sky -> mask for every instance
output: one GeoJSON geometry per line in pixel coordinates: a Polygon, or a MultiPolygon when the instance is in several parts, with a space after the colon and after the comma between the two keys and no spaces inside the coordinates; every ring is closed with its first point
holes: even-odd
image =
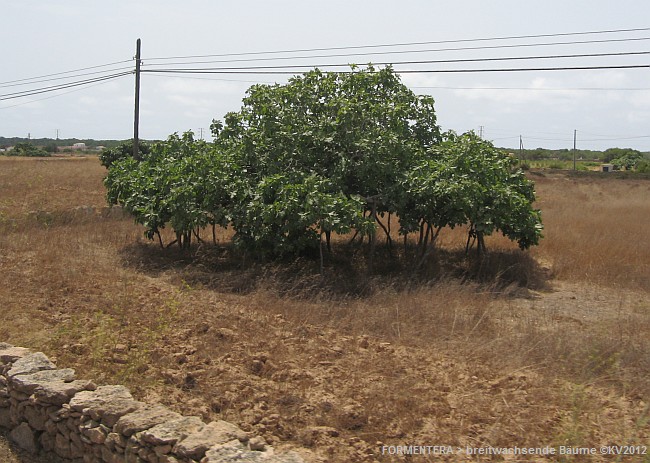
{"type": "MultiPolygon", "coordinates": [[[[397,71],[431,71],[473,69],[480,72],[420,72],[400,74],[403,82],[417,93],[434,96],[438,123],[443,130],[475,131],[501,147],[548,148],[573,148],[575,130],[577,148],[600,150],[612,147],[629,147],[650,152],[650,3],[646,0],[549,0],[542,2],[503,0],[495,1],[357,0],[318,2],[307,0],[241,1],[93,0],[0,0],[1,21],[0,32],[0,136],[114,139],[131,139],[133,130],[135,43],[141,38],[142,70],[289,65],[318,66],[327,70],[326,64],[409,63],[393,65],[397,71]],[[582,70],[483,72],[495,68],[639,66],[647,67],[582,70]],[[616,53],[620,55],[443,63],[411,63],[415,61],[471,60],[616,53]],[[17,98],[19,92],[50,90],[46,87],[121,74],[127,74],[106,80],[17,98]],[[644,30],[590,34],[581,33],[632,29],[644,30]],[[527,38],[486,40],[522,36],[527,38]],[[320,51],[280,52],[316,49],[320,51]]],[[[161,140],[172,133],[192,130],[208,139],[210,122],[240,108],[247,89],[255,83],[286,83],[288,74],[169,74],[145,72],[141,73],[140,138],[161,140]]]]}

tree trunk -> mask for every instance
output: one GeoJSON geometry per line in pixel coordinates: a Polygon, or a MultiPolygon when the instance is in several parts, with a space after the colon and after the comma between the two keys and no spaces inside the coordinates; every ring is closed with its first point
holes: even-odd
{"type": "MultiPolygon", "coordinates": [[[[369,236],[370,246],[370,250],[368,271],[370,275],[373,271],[374,257],[376,245],[376,230],[369,236]]],[[[374,199],[371,204],[371,213],[374,220],[378,221],[376,213],[376,203],[374,199]]]]}
{"type": "Polygon", "coordinates": [[[375,218],[377,222],[383,230],[385,232],[387,239],[387,241],[389,248],[392,248],[392,239],[391,239],[389,230],[386,228],[377,216],[375,216],[375,218]]]}

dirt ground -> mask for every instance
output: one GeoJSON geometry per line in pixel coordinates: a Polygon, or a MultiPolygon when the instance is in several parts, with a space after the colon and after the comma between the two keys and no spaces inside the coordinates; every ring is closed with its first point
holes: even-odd
{"type": "MultiPolygon", "coordinates": [[[[579,448],[618,445],[647,445],[650,440],[650,259],[645,232],[650,220],[650,182],[573,177],[557,173],[535,176],[546,227],[544,242],[529,254],[512,251],[512,245],[496,237],[489,242],[488,276],[458,272],[465,263],[456,250],[464,244],[464,235],[451,233],[441,236],[440,253],[427,271],[452,268],[454,275],[402,285],[403,274],[378,275],[366,281],[353,274],[341,276],[333,263],[324,279],[310,270],[317,264],[297,262],[289,272],[302,278],[287,277],[278,267],[233,262],[223,248],[197,249],[192,259],[173,249],[162,251],[142,238],[142,231],[127,218],[100,216],[103,199],[101,179],[105,172],[94,159],[6,164],[0,166],[0,271],[4,280],[0,295],[0,340],[44,351],[62,367],[74,367],[80,376],[106,383],[126,384],[139,399],[161,402],[182,413],[231,421],[277,447],[295,449],[311,462],[508,461],[508,457],[467,454],[472,448],[559,447],[579,448]],[[401,446],[450,446],[454,454],[396,455],[401,446]],[[365,291],[352,295],[336,288],[354,289],[361,280],[365,291]],[[96,206],[92,214],[81,208],[72,215],[65,212],[80,206],[96,206]],[[33,211],[54,212],[42,220],[33,211]]],[[[515,461],[601,461],[650,462],[650,457],[562,455],[555,458],[523,457],[515,461]]],[[[14,453],[7,462],[26,461],[14,453]]],[[[0,439],[0,456],[8,449],[0,439]]]]}

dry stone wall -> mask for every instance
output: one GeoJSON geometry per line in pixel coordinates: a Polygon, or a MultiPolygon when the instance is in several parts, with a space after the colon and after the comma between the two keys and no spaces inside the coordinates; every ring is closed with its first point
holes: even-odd
{"type": "Polygon", "coordinates": [[[245,462],[276,463],[303,463],[302,459],[294,452],[276,453],[259,437],[252,437],[233,424],[223,421],[216,421],[206,424],[198,417],[180,415],[159,404],[148,404],[135,400],[124,386],[114,385],[98,386],[91,381],[76,378],[73,369],[59,369],[42,353],[0,342],[0,426],[8,430],[10,438],[20,447],[30,452],[54,454],[64,461],[89,463],[94,462],[116,463],[245,462]]]}

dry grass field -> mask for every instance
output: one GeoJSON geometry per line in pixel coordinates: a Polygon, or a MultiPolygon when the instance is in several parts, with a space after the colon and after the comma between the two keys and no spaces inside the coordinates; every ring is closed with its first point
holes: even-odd
{"type": "MultiPolygon", "coordinates": [[[[105,171],[96,159],[0,159],[0,341],[42,350],[61,366],[75,368],[80,376],[129,386],[139,399],[162,402],[179,411],[209,419],[226,419],[280,447],[298,448],[308,461],[336,462],[443,461],[503,461],[502,457],[470,456],[464,454],[410,457],[381,454],[383,445],[447,445],[455,447],[600,447],[604,445],[649,445],[650,431],[650,180],[549,172],[533,173],[546,232],[540,247],[524,253],[499,236],[487,239],[489,255],[481,261],[464,255],[465,235],[460,231],[443,231],[437,252],[415,273],[403,256],[388,257],[388,249],[380,249],[371,278],[362,271],[364,249],[348,250],[340,237],[321,277],[317,262],[302,260],[280,264],[264,264],[235,258],[227,245],[227,231],[219,234],[221,245],[196,247],[190,255],[143,240],[141,229],[128,218],[76,208],[105,205],[102,181],[105,171]]],[[[650,456],[627,457],[564,455],[549,459],[523,458],[515,461],[613,461],[650,462],[650,456]]]]}

